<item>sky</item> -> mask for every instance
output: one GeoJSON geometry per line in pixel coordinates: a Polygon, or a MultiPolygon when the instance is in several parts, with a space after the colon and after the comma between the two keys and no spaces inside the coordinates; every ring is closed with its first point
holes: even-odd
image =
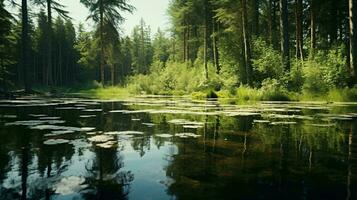
{"type": "MultiPolygon", "coordinates": [[[[128,2],[136,8],[132,14],[128,13],[123,13],[124,18],[126,18],[125,22],[121,25],[123,33],[126,35],[130,35],[133,27],[139,24],[141,18],[143,18],[146,24],[150,26],[153,33],[155,33],[159,27],[162,30],[166,30],[169,26],[169,19],[166,11],[168,7],[169,0],[128,0],[128,2]]],[[[67,7],[66,10],[70,11],[69,15],[73,18],[75,24],[84,23],[88,29],[92,29],[94,24],[90,21],[86,20],[88,13],[87,9],[80,3],[80,0],[60,0],[61,3],[67,7]]]]}

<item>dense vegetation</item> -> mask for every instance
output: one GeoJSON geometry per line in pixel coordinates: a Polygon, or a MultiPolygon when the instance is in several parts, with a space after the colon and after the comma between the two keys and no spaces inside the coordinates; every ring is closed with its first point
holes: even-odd
{"type": "Polygon", "coordinates": [[[121,12],[135,12],[134,8],[125,1],[111,0],[80,0],[91,12],[89,17],[96,25],[94,30],[86,31],[81,24],[76,30],[64,7],[56,0],[23,0],[18,4],[12,0],[0,0],[0,65],[0,89],[5,91],[23,86],[28,92],[32,91],[32,87],[47,86],[53,87],[87,85],[91,87],[116,86],[126,88],[129,92],[139,94],[192,94],[197,97],[209,96],[236,97],[242,100],[281,100],[318,99],[344,101],[357,99],[357,89],[353,87],[357,82],[355,71],[357,63],[357,37],[354,33],[356,8],[354,0],[185,0],[171,0],[168,10],[172,27],[166,32],[158,30],[153,35],[149,26],[143,20],[135,27],[130,36],[120,36],[120,25],[123,19],[121,12]],[[4,2],[12,3],[20,7],[20,17],[10,15],[4,2]],[[28,16],[28,2],[33,7],[40,7],[39,12],[33,13],[35,21],[31,21],[28,16]],[[52,22],[52,11],[58,12],[58,17],[52,22]]]}

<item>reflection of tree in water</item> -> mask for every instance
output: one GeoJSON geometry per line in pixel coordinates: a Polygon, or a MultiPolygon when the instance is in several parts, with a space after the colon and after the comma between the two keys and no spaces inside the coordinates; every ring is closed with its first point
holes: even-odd
{"type": "MultiPolygon", "coordinates": [[[[257,123],[252,126],[253,118],[246,117],[227,120],[223,117],[220,121],[219,132],[213,127],[205,127],[206,136],[196,140],[183,139],[175,142],[178,148],[178,154],[173,156],[167,170],[167,175],[175,181],[169,187],[167,192],[179,199],[248,199],[257,198],[284,199],[289,198],[293,199],[310,198],[316,199],[320,197],[327,199],[340,199],[346,197],[346,193],[343,189],[347,184],[347,191],[353,191],[357,187],[352,183],[353,165],[352,155],[349,160],[350,165],[346,166],[346,159],[340,154],[345,154],[348,143],[344,139],[346,131],[339,126],[333,127],[317,127],[300,124],[275,126],[257,123]],[[343,169],[347,169],[347,173],[343,169]]],[[[352,194],[349,199],[353,199],[352,194]]]]}
{"type": "Polygon", "coordinates": [[[72,145],[66,144],[52,146],[50,145],[45,145],[41,143],[39,147],[39,152],[37,152],[38,160],[38,171],[41,175],[41,178],[37,180],[36,186],[32,186],[32,191],[33,199],[38,199],[41,197],[45,197],[46,200],[51,198],[50,197],[56,193],[55,192],[52,187],[53,187],[54,181],[58,181],[62,173],[67,170],[70,164],[69,162],[74,154],[74,151],[72,145]],[[43,185],[40,181],[46,181],[47,184],[43,185]]]}
{"type": "Polygon", "coordinates": [[[83,195],[86,199],[114,199],[126,199],[130,189],[130,182],[132,182],[135,176],[129,171],[119,171],[124,165],[123,161],[123,157],[117,152],[117,150],[112,148],[108,149],[99,148],[95,147],[95,151],[96,155],[94,159],[90,162],[86,166],[89,176],[87,181],[94,190],[95,192],[91,193],[87,193],[83,195]]]}
{"type": "Polygon", "coordinates": [[[144,136],[142,137],[134,138],[131,143],[132,147],[135,151],[139,152],[139,153],[142,158],[145,154],[145,152],[150,150],[151,146],[150,137],[144,136]]]}
{"type": "MultiPolygon", "coordinates": [[[[9,151],[7,145],[9,141],[7,141],[7,139],[1,136],[4,134],[6,134],[6,132],[1,129],[0,130],[0,137],[2,137],[2,138],[0,141],[0,189],[2,184],[2,183],[5,177],[5,173],[9,170],[9,168],[8,164],[10,160],[8,153],[9,151]]],[[[1,190],[0,192],[1,194],[1,190]]]]}
{"type": "MultiPolygon", "coordinates": [[[[217,191],[216,179],[217,181],[217,159],[218,159],[216,151],[221,151],[221,148],[217,149],[216,139],[219,137],[220,121],[219,117],[216,117],[211,124],[205,124],[202,137],[199,139],[179,139],[175,141],[178,148],[178,154],[173,155],[170,163],[166,171],[167,176],[173,179],[174,183],[169,186],[168,191],[169,195],[174,195],[179,199],[211,199],[221,199],[217,196],[212,195],[212,191],[217,191]]],[[[207,119],[206,115],[205,119],[207,119]]]]}

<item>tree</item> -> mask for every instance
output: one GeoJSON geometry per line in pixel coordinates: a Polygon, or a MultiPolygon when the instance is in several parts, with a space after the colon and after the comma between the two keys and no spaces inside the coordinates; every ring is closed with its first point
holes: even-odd
{"type": "Polygon", "coordinates": [[[135,27],[134,28],[132,34],[132,52],[133,66],[134,73],[143,74],[148,74],[150,69],[150,66],[152,62],[153,49],[152,49],[150,33],[150,27],[146,25],[143,19],[141,19],[140,24],[135,27]]]}
{"type": "Polygon", "coordinates": [[[90,15],[87,17],[90,18],[95,22],[99,24],[100,40],[100,79],[103,85],[105,84],[104,70],[105,60],[104,62],[105,57],[104,53],[104,42],[103,42],[105,34],[104,31],[104,26],[105,22],[111,23],[115,27],[117,28],[120,22],[124,20],[119,11],[126,11],[131,13],[134,9],[134,7],[126,2],[128,0],[81,0],[81,2],[89,9],[90,15]]]}
{"type": "Polygon", "coordinates": [[[153,60],[155,61],[159,61],[165,63],[169,58],[169,41],[167,37],[166,39],[164,32],[163,33],[160,29],[160,27],[157,31],[153,40],[153,60]]]}
{"type": "Polygon", "coordinates": [[[287,0],[280,0],[280,19],[281,39],[281,44],[282,62],[285,70],[289,71],[290,69],[289,41],[289,33],[288,14],[288,9],[287,0]]]}
{"type": "Polygon", "coordinates": [[[10,85],[9,76],[9,67],[14,64],[15,60],[14,56],[12,55],[14,47],[14,42],[15,42],[11,32],[12,26],[13,25],[11,21],[12,17],[10,13],[5,9],[4,2],[3,0],[0,0],[0,25],[1,23],[0,30],[0,86],[0,91],[5,90],[7,90],[7,86],[10,85]]]}
{"type": "Polygon", "coordinates": [[[296,27],[296,59],[300,59],[303,60],[303,5],[302,1],[304,0],[295,0],[295,9],[296,27]]]}
{"type": "Polygon", "coordinates": [[[350,66],[351,74],[355,83],[357,82],[356,78],[357,60],[357,34],[355,33],[357,28],[357,19],[355,15],[356,15],[357,11],[357,2],[354,0],[349,0],[349,14],[350,40],[350,53],[349,51],[350,57],[350,66]]]}
{"type": "Polygon", "coordinates": [[[316,39],[316,14],[315,1],[317,0],[310,0],[310,55],[313,59],[315,53],[316,39]]]}
{"type": "Polygon", "coordinates": [[[246,73],[247,83],[248,85],[252,86],[252,73],[251,60],[251,56],[250,37],[248,28],[247,9],[247,4],[246,0],[241,0],[242,12],[242,24],[243,30],[242,28],[243,34],[244,46],[245,64],[246,73]]]}
{"type": "Polygon", "coordinates": [[[22,22],[21,20],[22,25],[21,44],[22,44],[21,49],[21,59],[23,74],[23,81],[25,89],[25,92],[29,93],[32,91],[31,87],[31,83],[29,80],[29,69],[30,65],[29,58],[30,51],[29,32],[29,26],[27,0],[22,0],[21,6],[21,10],[22,22]]]}

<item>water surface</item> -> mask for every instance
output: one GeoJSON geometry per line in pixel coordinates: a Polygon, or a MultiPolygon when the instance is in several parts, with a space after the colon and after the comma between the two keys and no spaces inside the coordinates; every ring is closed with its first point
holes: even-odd
{"type": "Polygon", "coordinates": [[[210,101],[194,101],[183,98],[164,98],[142,97],[119,101],[104,101],[84,99],[59,99],[25,98],[14,100],[0,100],[0,199],[153,199],[286,199],[356,199],[357,145],[356,135],[357,103],[306,103],[262,102],[251,105],[233,105],[210,101]]]}

